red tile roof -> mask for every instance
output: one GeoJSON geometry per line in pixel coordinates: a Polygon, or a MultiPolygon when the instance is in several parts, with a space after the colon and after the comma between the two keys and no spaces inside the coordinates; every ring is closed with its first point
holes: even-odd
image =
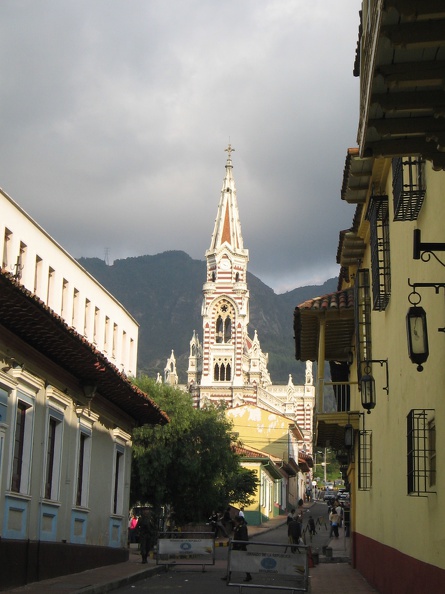
{"type": "Polygon", "coordinates": [[[0,274],[0,324],[40,353],[78,379],[80,385],[88,383],[97,385],[97,390],[100,395],[132,418],[136,425],[151,424],[165,424],[169,422],[169,418],[149,396],[132,384],[125,374],[121,373],[106,357],[75,330],[67,325],[64,320],[32,293],[24,287],[10,274],[2,270],[0,274]]]}
{"type": "Polygon", "coordinates": [[[308,300],[296,307],[294,313],[294,331],[296,360],[304,361],[309,360],[314,361],[318,359],[318,349],[320,326],[321,322],[325,321],[325,360],[332,360],[339,361],[348,360],[354,328],[354,295],[353,288],[344,290],[308,300]]]}

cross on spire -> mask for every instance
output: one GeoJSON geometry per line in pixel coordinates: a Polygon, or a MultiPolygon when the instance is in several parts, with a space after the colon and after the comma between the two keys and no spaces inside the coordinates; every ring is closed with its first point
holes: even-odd
{"type": "Polygon", "coordinates": [[[228,151],[228,161],[231,161],[231,153],[235,151],[234,147],[233,149],[230,143],[226,149],[224,149],[227,153],[228,151]]]}

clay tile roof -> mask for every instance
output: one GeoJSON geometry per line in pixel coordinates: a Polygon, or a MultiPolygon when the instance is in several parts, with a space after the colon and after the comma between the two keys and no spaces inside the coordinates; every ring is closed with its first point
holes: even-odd
{"type": "Polygon", "coordinates": [[[310,360],[315,361],[318,356],[319,329],[321,321],[325,320],[325,360],[343,361],[348,360],[354,328],[354,295],[353,288],[344,290],[308,300],[296,307],[294,313],[294,324],[296,359],[303,361],[310,360]]]}
{"type": "Polygon", "coordinates": [[[130,382],[126,375],[120,372],[106,357],[75,330],[67,325],[61,317],[48,307],[36,296],[23,286],[10,274],[3,270],[0,273],[0,325],[31,346],[48,359],[64,369],[78,380],[79,384],[92,383],[96,384],[98,393],[135,421],[135,425],[152,424],[165,424],[169,422],[169,418],[150,397],[130,382]]]}

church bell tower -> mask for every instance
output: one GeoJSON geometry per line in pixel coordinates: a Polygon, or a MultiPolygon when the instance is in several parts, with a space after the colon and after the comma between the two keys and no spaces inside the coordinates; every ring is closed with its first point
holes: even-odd
{"type": "Polygon", "coordinates": [[[247,286],[247,266],[249,259],[248,250],[244,248],[233,172],[232,157],[234,150],[230,144],[226,149],[227,155],[223,184],[219,201],[217,214],[209,248],[205,255],[207,264],[206,281],[203,286],[202,318],[203,322],[203,337],[201,346],[195,334],[191,342],[188,375],[188,384],[196,406],[202,406],[209,402],[225,401],[231,406],[244,403],[256,403],[258,385],[270,381],[264,362],[268,359],[261,351],[256,333],[253,340],[249,338],[247,329],[249,321],[249,292],[247,286]],[[254,348],[256,358],[251,361],[251,355],[254,348]]]}

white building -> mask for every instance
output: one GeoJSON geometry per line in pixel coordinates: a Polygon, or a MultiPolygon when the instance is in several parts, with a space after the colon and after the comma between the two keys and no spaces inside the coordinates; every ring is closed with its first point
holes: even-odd
{"type": "Polygon", "coordinates": [[[16,203],[0,189],[0,230],[2,257],[2,270],[10,273],[25,287],[61,318],[103,354],[120,371],[130,376],[136,376],[138,337],[138,324],[115,298],[105,289],[72,257],[52,238],[16,203]]]}
{"type": "Polygon", "coordinates": [[[14,202],[4,192],[0,192],[0,221],[2,268],[0,275],[0,570],[3,587],[13,587],[24,583],[127,559],[126,539],[129,503],[132,429],[137,425],[168,422],[168,418],[147,396],[131,384],[124,373],[136,374],[138,326],[126,310],[14,202]]]}

